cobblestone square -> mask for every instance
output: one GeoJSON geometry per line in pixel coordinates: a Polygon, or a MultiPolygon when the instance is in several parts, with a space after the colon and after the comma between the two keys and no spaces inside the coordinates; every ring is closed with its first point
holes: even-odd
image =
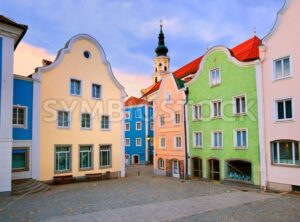
{"type": "Polygon", "coordinates": [[[50,191],[40,194],[0,198],[0,221],[118,221],[244,221],[300,221],[300,196],[296,195],[266,193],[253,189],[247,189],[240,187],[208,182],[191,180],[187,181],[165,177],[152,177],[152,166],[133,166],[126,169],[126,179],[119,179],[94,182],[86,182],[56,186],[52,186],[50,191]]]}

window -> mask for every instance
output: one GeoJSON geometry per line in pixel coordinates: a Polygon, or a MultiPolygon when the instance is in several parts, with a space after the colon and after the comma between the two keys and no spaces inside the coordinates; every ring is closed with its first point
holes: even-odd
{"type": "Polygon", "coordinates": [[[13,148],[12,153],[12,170],[13,172],[20,171],[28,171],[29,169],[29,153],[28,148],[13,148]]]}
{"type": "Polygon", "coordinates": [[[152,137],[150,140],[150,146],[153,147],[154,146],[154,142],[152,137]]]}
{"type": "Polygon", "coordinates": [[[158,168],[160,169],[164,169],[164,160],[161,158],[159,158],[158,161],[158,168]]]}
{"type": "Polygon", "coordinates": [[[130,131],[130,123],[125,123],[125,131],[130,131]]]}
{"type": "Polygon", "coordinates": [[[279,79],[283,78],[288,77],[291,75],[290,66],[290,59],[289,57],[285,57],[274,61],[274,66],[275,72],[274,77],[275,79],[279,79]]]}
{"type": "Polygon", "coordinates": [[[107,145],[103,146],[100,146],[100,168],[104,168],[111,167],[111,147],[107,145]]]}
{"type": "Polygon", "coordinates": [[[193,105],[192,108],[192,112],[193,120],[200,120],[201,118],[202,106],[200,105],[193,105]]]}
{"type": "Polygon", "coordinates": [[[127,111],[125,113],[125,119],[130,119],[130,113],[131,112],[127,111]]]}
{"type": "Polygon", "coordinates": [[[160,119],[160,125],[161,127],[165,126],[165,116],[160,116],[159,121],[160,119]]]}
{"type": "Polygon", "coordinates": [[[171,103],[172,99],[172,95],[171,92],[167,92],[165,95],[165,103],[171,103]]]}
{"type": "Polygon", "coordinates": [[[136,138],[136,146],[141,146],[142,145],[141,142],[142,144],[141,138],[136,138]]]}
{"type": "Polygon", "coordinates": [[[181,120],[180,117],[180,113],[178,112],[179,113],[175,113],[174,118],[175,125],[176,124],[180,124],[181,120]]]}
{"type": "Polygon", "coordinates": [[[233,113],[237,115],[244,114],[246,113],[246,100],[245,96],[238,96],[240,97],[235,97],[233,103],[234,111],[233,113]]]}
{"type": "Polygon", "coordinates": [[[80,96],[81,94],[81,81],[79,80],[71,79],[71,87],[70,85],[71,89],[70,88],[71,95],[73,95],[80,96]]]}
{"type": "Polygon", "coordinates": [[[151,121],[150,124],[150,130],[153,131],[153,121],[151,121]]]}
{"type": "Polygon", "coordinates": [[[126,138],[125,141],[125,146],[130,146],[130,138],[126,138]]]}
{"type": "Polygon", "coordinates": [[[222,148],[223,144],[223,140],[222,136],[223,138],[222,132],[213,132],[212,135],[212,147],[215,148],[222,148]]]}
{"type": "Polygon", "coordinates": [[[236,130],[235,133],[235,147],[240,148],[246,148],[247,146],[247,130],[243,129],[244,130],[236,130]]]}
{"type": "Polygon", "coordinates": [[[195,148],[199,148],[203,147],[203,136],[202,132],[194,132],[193,137],[193,144],[195,148]]]}
{"type": "Polygon", "coordinates": [[[285,99],[281,100],[277,100],[276,103],[277,116],[277,120],[289,120],[293,119],[292,99],[285,99]]]}
{"type": "Polygon", "coordinates": [[[212,112],[211,114],[212,118],[221,118],[222,114],[222,110],[221,112],[222,108],[221,101],[213,101],[212,104],[212,112]]]}
{"type": "Polygon", "coordinates": [[[176,136],[175,139],[174,143],[175,141],[175,148],[181,148],[182,146],[182,140],[180,136],[176,136]]]}
{"type": "Polygon", "coordinates": [[[80,168],[81,170],[90,169],[92,168],[92,146],[80,146],[80,155],[79,153],[80,168]]]}
{"type": "Polygon", "coordinates": [[[100,99],[101,97],[101,85],[96,84],[92,84],[92,98],[96,99],[100,99]]]}
{"type": "Polygon", "coordinates": [[[89,51],[85,50],[83,54],[86,59],[89,59],[91,55],[91,53],[89,51]]]}
{"type": "Polygon", "coordinates": [[[140,132],[141,128],[141,122],[136,122],[136,130],[139,130],[140,132]]]}
{"type": "Polygon", "coordinates": [[[160,137],[159,140],[159,148],[166,148],[166,141],[165,137],[160,137]]]}
{"type": "Polygon", "coordinates": [[[137,110],[135,110],[135,117],[137,118],[141,118],[141,110],[139,109],[137,110]]]}
{"type": "Polygon", "coordinates": [[[221,82],[221,78],[220,69],[216,68],[218,69],[214,69],[210,71],[210,85],[212,86],[219,85],[221,82]]]}
{"type": "Polygon", "coordinates": [[[108,115],[102,115],[101,118],[101,129],[104,130],[109,130],[110,128],[110,119],[108,115]]]}
{"type": "Polygon", "coordinates": [[[14,106],[13,109],[13,126],[16,127],[26,127],[26,120],[27,122],[26,118],[27,112],[25,107],[14,106]]]}
{"type": "Polygon", "coordinates": [[[57,113],[58,117],[57,119],[58,123],[57,121],[57,126],[60,128],[69,128],[70,126],[70,119],[69,112],[65,111],[58,111],[57,113]]]}
{"type": "Polygon", "coordinates": [[[89,113],[82,113],[81,116],[81,128],[86,129],[90,129],[91,127],[91,117],[89,113]]]}
{"type": "Polygon", "coordinates": [[[276,141],[271,143],[272,155],[272,163],[275,164],[294,165],[300,166],[300,157],[299,142],[297,141],[292,141],[286,140],[288,141],[276,141]]]}
{"type": "Polygon", "coordinates": [[[69,171],[71,170],[71,155],[70,157],[71,147],[69,146],[56,146],[55,149],[55,168],[56,172],[60,172],[69,171]]]}

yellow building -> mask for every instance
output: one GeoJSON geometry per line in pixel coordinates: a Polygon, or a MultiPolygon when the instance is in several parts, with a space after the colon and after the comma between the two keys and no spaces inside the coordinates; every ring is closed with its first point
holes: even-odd
{"type": "Polygon", "coordinates": [[[115,78],[112,72],[111,67],[100,44],[89,35],[81,34],[70,39],[64,48],[59,51],[54,62],[43,67],[39,67],[32,76],[34,80],[33,146],[34,153],[33,164],[40,166],[34,169],[38,179],[42,181],[51,181],[54,176],[71,175],[77,178],[84,177],[88,174],[106,173],[110,172],[121,177],[125,176],[124,148],[123,117],[124,101],[126,94],[123,87],[115,78]]]}

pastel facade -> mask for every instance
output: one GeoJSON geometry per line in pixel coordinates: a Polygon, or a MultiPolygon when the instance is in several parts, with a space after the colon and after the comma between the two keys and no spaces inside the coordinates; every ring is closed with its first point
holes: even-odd
{"type": "Polygon", "coordinates": [[[153,163],[153,109],[151,105],[145,100],[133,97],[131,97],[125,101],[125,127],[124,125],[125,133],[125,162],[127,165],[132,164],[148,164],[153,163]]]}
{"type": "Polygon", "coordinates": [[[69,175],[79,178],[91,173],[117,172],[123,178],[125,174],[125,167],[124,160],[125,154],[124,147],[123,118],[124,106],[123,102],[126,95],[123,88],[115,78],[101,46],[95,39],[87,35],[81,34],[70,39],[64,48],[60,50],[54,62],[47,66],[38,68],[37,72],[31,77],[35,80],[33,102],[34,106],[33,137],[33,148],[36,152],[36,160],[38,165],[35,176],[42,181],[51,181],[54,176],[69,175]]]}
{"type": "Polygon", "coordinates": [[[271,31],[263,40],[263,44],[260,48],[260,56],[262,61],[262,65],[261,69],[262,75],[261,83],[263,99],[263,109],[262,116],[264,132],[264,149],[266,172],[264,180],[266,186],[271,189],[288,191],[295,190],[299,190],[300,182],[300,135],[299,131],[300,127],[300,95],[299,91],[300,79],[300,42],[299,44],[300,28],[298,22],[300,18],[299,10],[300,6],[300,2],[296,0],[287,0],[281,10],[279,11],[276,23],[271,31]]]}
{"type": "Polygon", "coordinates": [[[0,16],[0,169],[1,167],[0,176],[0,195],[9,195],[11,192],[12,168],[12,149],[14,144],[13,139],[13,123],[12,119],[13,113],[13,91],[12,91],[14,83],[13,68],[14,55],[14,51],[20,41],[25,34],[27,30],[27,26],[19,24],[1,15],[0,16]]]}
{"type": "Polygon", "coordinates": [[[153,101],[155,119],[154,128],[155,126],[154,141],[155,146],[154,151],[155,156],[154,161],[154,174],[171,176],[179,178],[185,178],[186,172],[186,158],[187,154],[185,130],[185,108],[186,95],[183,81],[179,80],[171,73],[168,73],[162,80],[161,85],[156,97],[153,101]]]}
{"type": "Polygon", "coordinates": [[[226,180],[236,182],[242,182],[255,185],[260,185],[260,153],[258,123],[258,108],[256,84],[256,64],[258,64],[258,46],[260,42],[259,38],[254,37],[234,48],[232,51],[224,47],[216,47],[209,50],[201,60],[197,74],[187,85],[189,90],[188,99],[188,136],[189,140],[190,174],[192,178],[203,178],[213,180],[226,180]]]}

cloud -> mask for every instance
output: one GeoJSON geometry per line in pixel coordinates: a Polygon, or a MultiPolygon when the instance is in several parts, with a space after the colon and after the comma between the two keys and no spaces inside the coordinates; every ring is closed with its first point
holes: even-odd
{"type": "Polygon", "coordinates": [[[27,76],[33,73],[36,67],[42,66],[42,59],[46,59],[51,61],[54,60],[55,56],[48,53],[45,49],[36,47],[24,42],[21,42],[15,52],[14,57],[14,73],[20,75],[27,76]]]}

